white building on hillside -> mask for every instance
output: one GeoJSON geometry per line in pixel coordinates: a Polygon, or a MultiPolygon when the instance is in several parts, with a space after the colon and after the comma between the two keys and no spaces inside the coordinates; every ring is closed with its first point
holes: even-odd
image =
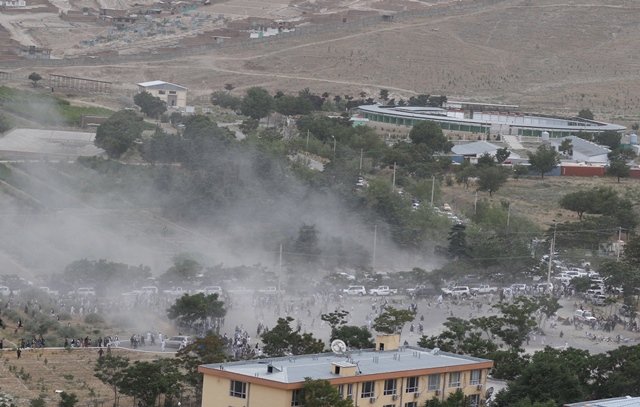
{"type": "Polygon", "coordinates": [[[159,98],[165,102],[169,108],[176,108],[185,109],[187,105],[187,96],[188,88],[179,85],[157,80],[146,82],[138,83],[139,92],[147,92],[154,96],[159,98]]]}

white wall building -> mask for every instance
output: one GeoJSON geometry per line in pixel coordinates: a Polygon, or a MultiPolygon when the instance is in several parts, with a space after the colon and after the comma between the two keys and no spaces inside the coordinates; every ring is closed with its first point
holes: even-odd
{"type": "Polygon", "coordinates": [[[153,96],[159,98],[165,102],[169,108],[176,108],[185,109],[187,105],[187,96],[188,88],[179,85],[157,80],[137,84],[140,92],[144,92],[145,91],[149,93],[153,96]]]}

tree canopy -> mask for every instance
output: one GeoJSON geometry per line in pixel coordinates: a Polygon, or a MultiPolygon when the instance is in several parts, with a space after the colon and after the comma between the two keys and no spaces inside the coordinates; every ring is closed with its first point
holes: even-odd
{"type": "Polygon", "coordinates": [[[497,191],[500,187],[506,183],[508,178],[508,174],[507,170],[501,167],[495,166],[490,166],[478,170],[478,190],[488,192],[491,197],[492,193],[497,191]]]}
{"type": "Polygon", "coordinates": [[[166,103],[159,98],[152,95],[148,92],[144,91],[139,93],[134,96],[134,103],[139,106],[142,112],[149,117],[156,118],[156,119],[163,113],[167,111],[166,103]]]}
{"type": "Polygon", "coordinates": [[[405,323],[412,321],[415,317],[415,312],[408,310],[398,309],[391,307],[386,307],[384,311],[379,316],[374,319],[373,327],[376,331],[387,334],[395,334],[400,333],[405,323]]]}
{"type": "Polygon", "coordinates": [[[266,89],[259,87],[252,87],[247,90],[240,106],[240,109],[243,115],[248,116],[254,119],[258,120],[270,114],[274,108],[274,100],[273,98],[266,89]]]}
{"type": "Polygon", "coordinates": [[[264,345],[263,350],[265,354],[274,357],[279,356],[318,353],[324,351],[324,344],[321,340],[314,338],[312,334],[308,333],[300,333],[301,327],[294,329],[290,326],[294,319],[290,317],[278,319],[276,326],[262,334],[261,338],[264,345]]]}
{"type": "Polygon", "coordinates": [[[202,293],[192,295],[186,294],[179,298],[167,311],[168,319],[175,320],[182,326],[188,327],[192,329],[196,328],[196,325],[204,325],[206,331],[206,326],[204,322],[213,320],[214,326],[217,326],[216,320],[225,316],[226,312],[223,302],[218,299],[218,294],[212,294],[206,295],[202,293]]]}
{"type": "Polygon", "coordinates": [[[542,178],[544,178],[544,174],[550,171],[556,167],[559,163],[559,158],[558,154],[555,149],[545,144],[539,146],[535,153],[528,152],[529,161],[532,169],[540,174],[542,178]]]}
{"type": "Polygon", "coordinates": [[[128,150],[133,145],[134,141],[140,137],[143,129],[143,125],[142,118],[138,116],[135,112],[127,110],[123,110],[115,113],[99,126],[97,130],[94,142],[96,146],[105,150],[110,158],[118,158],[128,150]]]}
{"type": "Polygon", "coordinates": [[[441,152],[445,153],[450,151],[452,147],[452,143],[445,137],[439,125],[432,121],[418,121],[412,128],[409,134],[409,137],[414,144],[424,144],[432,153],[437,152],[441,152]]]}

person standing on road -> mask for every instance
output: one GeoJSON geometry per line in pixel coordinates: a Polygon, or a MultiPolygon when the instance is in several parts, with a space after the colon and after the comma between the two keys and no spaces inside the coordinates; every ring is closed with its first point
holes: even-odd
{"type": "Polygon", "coordinates": [[[161,351],[163,352],[165,351],[165,347],[166,343],[165,342],[165,338],[163,337],[161,341],[161,351]]]}

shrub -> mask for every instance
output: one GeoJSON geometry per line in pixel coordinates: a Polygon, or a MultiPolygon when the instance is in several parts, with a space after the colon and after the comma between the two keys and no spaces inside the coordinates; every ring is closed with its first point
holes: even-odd
{"type": "Polygon", "coordinates": [[[93,313],[86,315],[85,319],[84,320],[86,324],[97,324],[102,323],[105,321],[104,320],[100,315],[93,313]]]}

